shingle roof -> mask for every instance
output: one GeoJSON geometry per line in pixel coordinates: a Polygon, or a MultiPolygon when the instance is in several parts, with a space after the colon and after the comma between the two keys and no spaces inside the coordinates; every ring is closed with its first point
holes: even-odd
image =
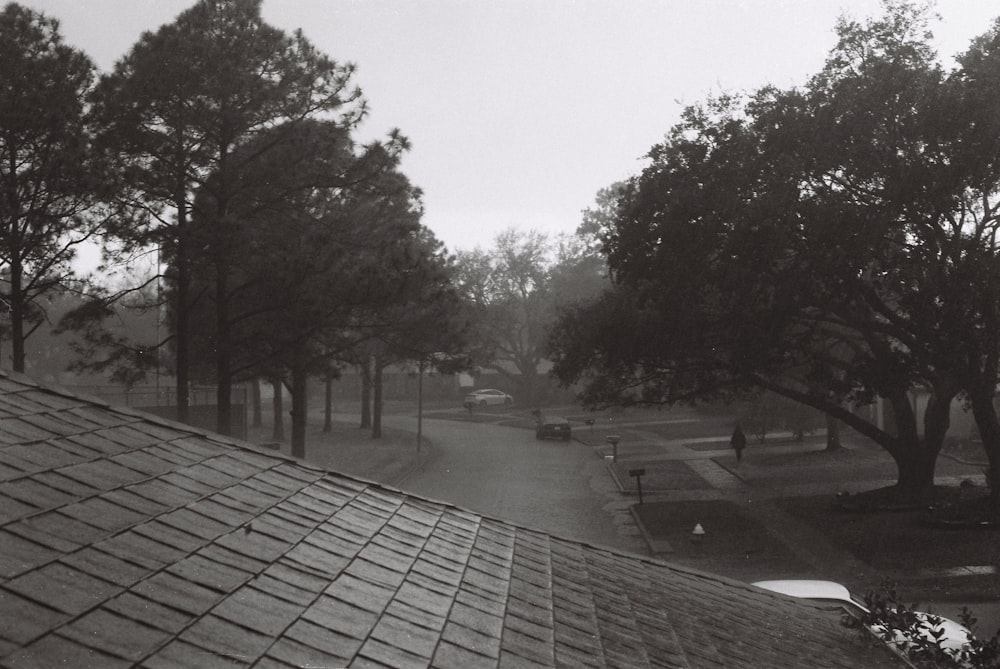
{"type": "Polygon", "coordinates": [[[391,667],[859,667],[894,666],[895,658],[839,625],[839,614],[755,589],[747,585],[646,558],[552,536],[294,461],[229,439],[37,385],[21,375],[0,373],[0,666],[12,668],[64,666],[173,668],[246,665],[258,667],[386,666],[391,667]]]}

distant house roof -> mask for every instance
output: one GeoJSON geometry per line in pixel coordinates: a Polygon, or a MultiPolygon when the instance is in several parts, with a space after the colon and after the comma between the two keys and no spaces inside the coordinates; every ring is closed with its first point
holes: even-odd
{"type": "Polygon", "coordinates": [[[839,615],[743,584],[646,558],[555,537],[368,482],[325,471],[232,440],[40,386],[22,376],[0,373],[0,667],[332,667],[340,666],[435,667],[869,667],[894,665],[896,658],[839,625],[839,615]]]}

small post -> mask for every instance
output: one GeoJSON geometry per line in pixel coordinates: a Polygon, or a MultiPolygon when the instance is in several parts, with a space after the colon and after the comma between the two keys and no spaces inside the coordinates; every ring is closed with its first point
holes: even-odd
{"type": "Polygon", "coordinates": [[[618,445],[620,441],[620,435],[608,435],[606,438],[608,442],[612,445],[613,449],[613,454],[612,458],[613,462],[617,462],[618,449],[618,445]]]}
{"type": "Polygon", "coordinates": [[[628,470],[629,475],[636,478],[639,500],[640,506],[643,502],[643,499],[641,483],[641,477],[645,474],[645,470],[646,469],[642,468],[628,470]]]}

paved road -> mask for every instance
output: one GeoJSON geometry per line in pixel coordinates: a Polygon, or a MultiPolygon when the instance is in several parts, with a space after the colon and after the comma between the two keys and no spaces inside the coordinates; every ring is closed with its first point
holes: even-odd
{"type": "MultiPolygon", "coordinates": [[[[537,441],[532,431],[488,424],[424,419],[424,433],[434,444],[433,457],[396,485],[402,490],[476,511],[481,514],[567,538],[645,555],[651,554],[627,508],[636,500],[621,494],[594,447],[575,442],[537,441]]],[[[659,444],[655,459],[685,459],[689,464],[723,470],[709,458],[729,452],[691,451],[678,442],[659,444]]],[[[970,606],[981,619],[979,631],[987,637],[1000,626],[1000,605],[994,602],[971,602],[970,606]]],[[[959,604],[952,602],[922,602],[922,606],[957,619],[959,604]]],[[[713,481],[712,471],[699,472],[712,486],[712,497],[725,496],[729,481],[713,481]]],[[[385,417],[386,423],[411,431],[416,423],[412,417],[385,417]]],[[[671,498],[687,497],[680,492],[672,491],[671,498]]],[[[770,446],[771,453],[782,449],[770,446]]],[[[660,555],[669,561],[671,555],[660,555]]]]}
{"type": "Polygon", "coordinates": [[[615,486],[602,459],[598,458],[592,449],[576,442],[536,441],[533,431],[493,425],[439,420],[424,420],[424,433],[434,444],[434,457],[398,484],[402,490],[472,510],[481,514],[567,538],[647,555],[649,550],[627,509],[633,500],[623,497],[615,486]]]}

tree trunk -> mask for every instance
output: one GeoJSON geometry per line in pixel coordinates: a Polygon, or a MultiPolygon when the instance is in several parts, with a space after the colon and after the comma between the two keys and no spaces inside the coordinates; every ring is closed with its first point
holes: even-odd
{"type": "Polygon", "coordinates": [[[305,366],[297,362],[292,369],[292,408],[291,412],[292,426],[291,449],[292,456],[298,458],[304,458],[306,454],[305,443],[305,438],[307,418],[307,374],[305,366]]]}
{"type": "Polygon", "coordinates": [[[216,324],[217,336],[216,340],[217,430],[221,435],[231,435],[231,396],[232,392],[231,339],[228,303],[228,268],[221,252],[216,258],[215,268],[216,272],[215,296],[216,300],[216,324]]]}
{"type": "Polygon", "coordinates": [[[11,301],[10,309],[12,346],[12,367],[15,372],[25,373],[25,356],[24,323],[26,307],[23,290],[23,269],[20,256],[16,251],[12,256],[10,264],[11,301]]]}
{"type": "MultiPolygon", "coordinates": [[[[771,382],[765,377],[756,375],[752,378],[760,387],[768,389],[786,397],[821,410],[835,416],[862,435],[867,437],[887,451],[894,459],[898,472],[897,488],[903,497],[918,498],[929,491],[933,484],[934,468],[943,440],[943,432],[937,435],[940,430],[933,426],[928,431],[932,440],[920,439],[915,412],[906,389],[890,393],[883,398],[891,405],[896,433],[891,433],[824,398],[794,390],[771,382]]],[[[951,402],[940,401],[939,406],[947,412],[951,402]]],[[[945,393],[950,400],[954,395],[945,393]]]]}
{"type": "Polygon", "coordinates": [[[827,431],[826,450],[829,451],[839,450],[842,446],[840,434],[840,422],[835,418],[828,414],[825,416],[827,431]]]}
{"type": "Polygon", "coordinates": [[[421,355],[418,366],[418,401],[417,442],[416,449],[419,454],[421,448],[422,435],[423,415],[423,387],[424,365],[424,359],[421,355]]]}
{"type": "Polygon", "coordinates": [[[182,179],[179,186],[179,191],[175,196],[175,205],[177,209],[176,240],[177,245],[175,262],[176,266],[175,335],[175,363],[177,410],[178,421],[188,423],[190,416],[189,376],[190,358],[190,293],[191,275],[188,254],[187,225],[187,206],[186,193],[182,179]]]}
{"type": "Polygon", "coordinates": [[[262,415],[260,378],[256,376],[252,379],[253,422],[252,424],[254,428],[258,428],[262,426],[262,415]]]}
{"type": "Polygon", "coordinates": [[[993,402],[993,393],[983,388],[978,388],[968,392],[974,419],[982,441],[984,450],[989,464],[986,474],[987,482],[990,488],[990,499],[994,510],[1000,510],[1000,420],[993,402]]]}
{"type": "Polygon", "coordinates": [[[372,439],[380,439],[382,435],[383,382],[383,364],[381,355],[377,354],[374,357],[372,386],[373,390],[372,433],[372,439]]]}
{"type": "Polygon", "coordinates": [[[916,414],[906,393],[899,393],[892,401],[899,443],[896,449],[890,451],[897,465],[899,474],[897,485],[902,501],[919,501],[927,497],[934,485],[934,475],[937,459],[950,423],[950,404],[956,392],[942,388],[930,395],[924,415],[924,433],[922,437],[918,434],[916,414]]]}
{"type": "Polygon", "coordinates": [[[363,363],[359,366],[361,379],[361,407],[360,411],[361,415],[360,429],[370,428],[372,424],[371,413],[371,382],[370,359],[366,354],[363,363]]]}
{"type": "Polygon", "coordinates": [[[229,182],[230,176],[227,165],[232,147],[229,142],[223,142],[218,149],[218,173],[219,181],[213,219],[211,225],[215,279],[216,336],[215,344],[217,387],[217,432],[227,436],[232,434],[232,413],[231,406],[233,373],[232,366],[233,343],[229,288],[230,269],[234,260],[231,242],[232,235],[229,205],[232,189],[229,182]]]}
{"type": "Polygon", "coordinates": [[[517,395],[514,399],[519,406],[526,407],[540,407],[543,399],[538,389],[538,375],[534,373],[522,373],[519,377],[515,377],[515,382],[517,390],[517,395]]]}
{"type": "Polygon", "coordinates": [[[921,441],[918,430],[916,416],[907,391],[901,389],[887,398],[892,408],[895,428],[895,440],[891,447],[887,447],[896,464],[898,473],[896,487],[903,499],[919,499],[933,483],[933,467],[928,472],[927,463],[922,456],[921,441]]]}
{"type": "Polygon", "coordinates": [[[907,502],[917,502],[925,499],[933,486],[936,461],[937,454],[920,449],[914,449],[910,454],[903,458],[894,458],[898,469],[898,479],[896,487],[900,494],[900,500],[907,502]]]}
{"type": "Polygon", "coordinates": [[[924,432],[923,445],[928,455],[935,462],[943,446],[950,424],[951,403],[958,392],[942,388],[937,388],[929,397],[924,417],[924,432]]]}
{"type": "Polygon", "coordinates": [[[271,382],[273,389],[273,398],[272,402],[273,416],[273,427],[272,438],[276,441],[282,441],[284,437],[283,402],[283,383],[280,377],[272,377],[271,382]]]}
{"type": "Polygon", "coordinates": [[[325,376],[324,420],[323,433],[328,433],[332,432],[332,395],[333,377],[330,373],[325,376]]]}

